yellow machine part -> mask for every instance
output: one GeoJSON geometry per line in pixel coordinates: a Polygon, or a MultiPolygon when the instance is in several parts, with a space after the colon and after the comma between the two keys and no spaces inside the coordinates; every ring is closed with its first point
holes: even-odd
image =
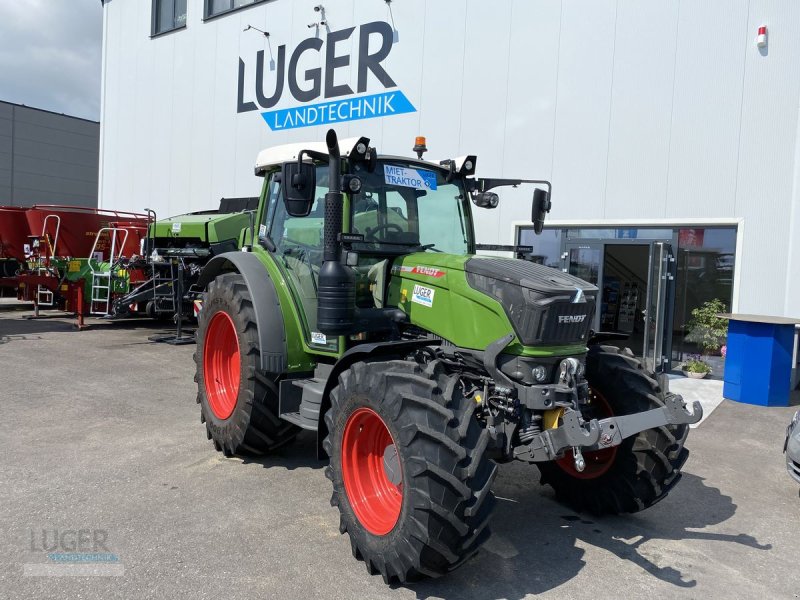
{"type": "Polygon", "coordinates": [[[558,427],[559,421],[563,415],[564,411],[564,407],[559,407],[561,408],[552,409],[544,412],[543,419],[543,424],[545,429],[554,429],[558,427]]]}

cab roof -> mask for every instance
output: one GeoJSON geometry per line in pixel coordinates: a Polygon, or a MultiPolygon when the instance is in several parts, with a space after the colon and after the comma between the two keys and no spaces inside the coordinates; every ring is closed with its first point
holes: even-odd
{"type": "MultiPolygon", "coordinates": [[[[256,159],[255,170],[256,175],[261,175],[276,167],[280,167],[283,163],[296,160],[299,153],[303,150],[307,150],[327,154],[328,150],[326,143],[322,142],[299,142],[270,147],[260,151],[256,159]]],[[[378,159],[391,159],[415,163],[431,168],[441,169],[444,167],[437,161],[429,161],[412,157],[403,157],[391,155],[378,155],[378,159]]],[[[339,146],[342,157],[347,157],[352,152],[356,145],[362,138],[352,137],[339,140],[339,146]]],[[[460,169],[464,161],[472,157],[464,156],[456,158],[456,168],[460,169]]]]}

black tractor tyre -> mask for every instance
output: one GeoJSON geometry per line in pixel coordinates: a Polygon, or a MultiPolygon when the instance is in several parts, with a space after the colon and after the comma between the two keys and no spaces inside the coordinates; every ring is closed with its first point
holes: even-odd
{"type": "MultiPolygon", "coordinates": [[[[598,469],[596,475],[591,475],[592,459],[591,453],[585,453],[588,474],[579,474],[568,465],[572,459],[571,451],[563,460],[539,464],[542,485],[552,485],[559,501],[579,512],[584,511],[597,515],[639,512],[661,501],[682,477],[680,470],[690,454],[684,446],[689,430],[688,425],[660,427],[644,431],[623,441],[604,468],[598,469]]],[[[622,350],[615,347],[598,345],[590,348],[586,360],[586,375],[595,404],[606,402],[612,414],[618,416],[640,412],[664,406],[664,400],[672,394],[663,390],[652,373],[647,371],[628,349],[622,350]]],[[[607,416],[600,406],[600,414],[592,415],[598,418],[607,416]]]]}
{"type": "Polygon", "coordinates": [[[196,365],[197,401],[201,407],[201,422],[205,424],[208,439],[212,440],[216,449],[228,456],[235,454],[262,455],[287,443],[297,435],[299,428],[278,418],[278,392],[276,384],[260,370],[259,340],[252,298],[242,276],[236,273],[224,273],[209,284],[197,331],[197,349],[194,356],[196,365]]]}
{"type": "Polygon", "coordinates": [[[325,475],[333,482],[332,505],[340,510],[340,532],[349,534],[354,558],[364,561],[369,574],[380,573],[386,583],[416,581],[425,576],[436,577],[451,571],[476,553],[489,534],[488,523],[495,501],[491,488],[498,466],[485,454],[490,435],[474,418],[475,402],[464,397],[456,377],[449,376],[437,361],[426,365],[404,360],[389,360],[384,362],[356,363],[340,375],[337,386],[331,392],[331,409],[324,415],[329,433],[322,445],[331,459],[325,475]],[[352,474],[365,465],[376,464],[369,476],[378,471],[388,477],[390,472],[384,464],[388,452],[394,459],[394,477],[399,479],[396,489],[399,496],[393,513],[378,523],[385,531],[377,530],[375,522],[358,517],[349,493],[358,501],[356,490],[362,479],[355,481],[352,474]],[[378,460],[369,464],[367,455],[354,450],[349,441],[369,434],[369,425],[363,430],[356,420],[364,416],[385,426],[390,445],[372,456],[378,460]]]}

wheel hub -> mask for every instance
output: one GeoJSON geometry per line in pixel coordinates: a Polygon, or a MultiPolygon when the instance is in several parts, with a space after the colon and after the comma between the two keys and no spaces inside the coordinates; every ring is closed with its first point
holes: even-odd
{"type": "Polygon", "coordinates": [[[347,498],[358,520],[365,529],[374,535],[385,535],[393,529],[399,518],[402,506],[402,467],[396,445],[383,419],[373,409],[362,407],[354,411],[346,422],[342,439],[341,460],[344,487],[347,498]]]}
{"type": "Polygon", "coordinates": [[[232,319],[226,312],[220,311],[213,315],[207,328],[203,350],[203,367],[205,388],[209,407],[215,416],[221,420],[228,419],[233,412],[238,399],[240,382],[240,353],[237,332],[232,319]]]}

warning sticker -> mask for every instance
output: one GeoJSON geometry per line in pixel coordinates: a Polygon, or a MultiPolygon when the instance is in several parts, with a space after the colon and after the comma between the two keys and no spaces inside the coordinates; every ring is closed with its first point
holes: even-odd
{"type": "Polygon", "coordinates": [[[318,332],[311,332],[311,339],[312,343],[325,345],[327,342],[327,338],[325,334],[318,332]]]}
{"type": "Polygon", "coordinates": [[[385,183],[392,185],[404,187],[408,187],[421,190],[437,190],[436,175],[434,172],[421,169],[414,169],[384,164],[384,175],[385,183]]]}
{"type": "Polygon", "coordinates": [[[415,285],[412,294],[412,302],[414,302],[428,307],[432,307],[435,291],[434,289],[419,285],[415,285]]]}

